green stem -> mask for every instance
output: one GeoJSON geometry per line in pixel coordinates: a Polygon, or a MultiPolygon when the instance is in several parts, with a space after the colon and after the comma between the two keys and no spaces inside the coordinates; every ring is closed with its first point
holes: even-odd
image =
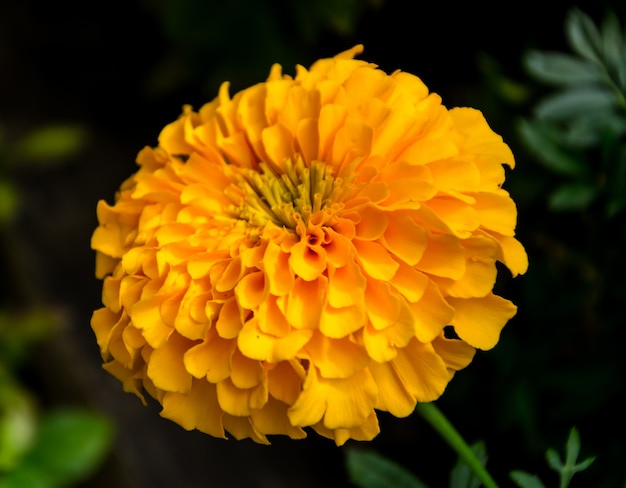
{"type": "Polygon", "coordinates": [[[437,407],[432,403],[418,403],[416,410],[424,419],[428,421],[435,430],[439,433],[467,464],[476,476],[483,484],[487,488],[498,488],[498,486],[486,469],[477,458],[472,450],[454,427],[437,407]]]}

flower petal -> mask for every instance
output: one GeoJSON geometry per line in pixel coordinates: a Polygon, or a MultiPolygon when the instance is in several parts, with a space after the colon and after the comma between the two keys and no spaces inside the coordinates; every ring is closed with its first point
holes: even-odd
{"type": "Polygon", "coordinates": [[[306,345],[304,349],[308,354],[311,361],[319,371],[321,376],[327,378],[344,378],[348,377],[367,366],[370,361],[370,359],[366,351],[362,346],[355,343],[348,337],[344,337],[340,339],[331,339],[318,332],[314,334],[306,345]]]}
{"type": "Polygon", "coordinates": [[[388,281],[393,277],[399,266],[397,262],[393,259],[383,245],[375,242],[355,240],[354,245],[357,252],[357,260],[367,275],[374,279],[388,281]]]}
{"type": "Polygon", "coordinates": [[[448,298],[448,301],[455,311],[454,317],[451,323],[459,337],[471,345],[480,349],[487,350],[493,348],[499,340],[500,333],[506,322],[515,315],[517,307],[507,300],[495,295],[491,294],[485,297],[464,299],[448,298]]]}
{"type": "Polygon", "coordinates": [[[326,253],[323,248],[310,246],[303,239],[291,248],[291,253],[289,257],[289,266],[295,275],[307,281],[312,281],[319,277],[326,268],[326,253]]]}
{"type": "Polygon", "coordinates": [[[293,359],[291,360],[281,361],[274,363],[268,371],[268,382],[269,394],[274,398],[286,404],[291,405],[295,402],[302,389],[302,385],[305,375],[304,369],[298,360],[293,359]]]}
{"type": "Polygon", "coordinates": [[[231,379],[228,378],[216,384],[217,398],[220,407],[224,412],[234,416],[240,417],[249,416],[252,409],[260,409],[266,404],[268,397],[267,385],[265,381],[254,387],[246,389],[242,389],[235,386],[231,379]]]}
{"type": "Polygon", "coordinates": [[[357,265],[353,262],[349,262],[341,268],[329,268],[328,279],[328,301],[329,305],[335,308],[349,307],[358,304],[363,305],[363,296],[367,282],[357,265]]]}
{"type": "Polygon", "coordinates": [[[455,280],[461,278],[465,272],[466,265],[465,258],[465,251],[458,239],[450,235],[443,234],[429,236],[427,245],[423,255],[417,266],[420,271],[437,276],[448,278],[455,280]]]}
{"type": "Polygon", "coordinates": [[[398,349],[398,356],[391,361],[396,373],[406,387],[408,392],[419,402],[431,402],[440,396],[448,383],[449,377],[445,363],[429,343],[425,344],[413,339],[406,348],[398,349]]]}
{"type": "Polygon", "coordinates": [[[295,427],[290,423],[287,415],[288,405],[282,402],[270,398],[265,406],[260,409],[252,409],[250,413],[251,420],[254,428],[265,435],[274,435],[278,434],[287,435],[293,439],[301,439],[307,436],[306,432],[299,427],[295,427]]]}
{"type": "Polygon", "coordinates": [[[204,341],[188,349],[184,354],[183,358],[185,369],[196,378],[205,378],[212,383],[221,381],[229,376],[231,371],[231,357],[235,349],[235,341],[231,339],[224,339],[219,336],[214,329],[210,329],[204,341]]]}
{"type": "Polygon", "coordinates": [[[340,379],[320,377],[315,367],[310,367],[307,374],[300,397],[288,411],[288,416],[293,426],[308,426],[313,425],[323,419],[323,425],[329,429],[358,427],[363,424],[372,412],[378,393],[378,389],[371,375],[367,369],[360,370],[349,378],[340,379]]]}
{"type": "Polygon", "coordinates": [[[237,338],[237,344],[241,352],[249,358],[273,363],[293,359],[301,349],[309,340],[313,333],[313,329],[304,329],[294,330],[285,336],[277,337],[264,332],[259,328],[257,320],[253,320],[247,321],[237,338]]]}
{"type": "Polygon", "coordinates": [[[188,393],[165,392],[162,402],[163,408],[160,415],[177,423],[187,430],[195,429],[218,438],[226,438],[222,424],[222,411],[218,404],[215,385],[203,380],[194,380],[188,393]]]}
{"type": "Polygon", "coordinates": [[[396,372],[392,364],[387,362],[383,363],[373,362],[369,368],[373,378],[379,389],[379,393],[376,408],[382,411],[386,411],[397,417],[406,417],[412,413],[415,408],[416,402],[415,398],[408,390],[396,372]]]}
{"type": "Polygon", "coordinates": [[[157,388],[167,391],[179,393],[187,393],[191,390],[192,377],[186,369],[183,360],[184,355],[187,350],[193,343],[177,334],[173,334],[163,345],[153,351],[150,357],[147,370],[147,375],[157,388]]]}

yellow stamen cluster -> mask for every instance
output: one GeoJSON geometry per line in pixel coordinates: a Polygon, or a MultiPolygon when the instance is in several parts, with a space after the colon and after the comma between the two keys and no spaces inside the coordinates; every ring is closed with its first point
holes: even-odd
{"type": "Polygon", "coordinates": [[[238,178],[239,188],[242,192],[242,203],[240,207],[232,210],[233,215],[247,222],[252,227],[262,228],[270,221],[277,226],[295,230],[304,223],[308,222],[313,214],[318,214],[321,210],[330,209],[334,214],[340,207],[341,196],[343,189],[343,178],[333,178],[333,168],[320,161],[314,161],[307,167],[302,159],[298,158],[295,164],[290,160],[286,160],[283,169],[273,168],[264,163],[260,163],[259,171],[248,169],[238,178]]]}

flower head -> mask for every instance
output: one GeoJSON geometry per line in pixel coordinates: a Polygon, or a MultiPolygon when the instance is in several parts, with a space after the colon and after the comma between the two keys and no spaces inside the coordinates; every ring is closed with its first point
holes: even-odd
{"type": "Polygon", "coordinates": [[[104,368],[142,399],[145,391],[162,405],[162,416],[217,437],[233,436],[267,443],[267,435],[282,434],[301,439],[307,426],[341,444],[348,439],[370,440],[379,432],[376,409],[401,417],[411,414],[416,403],[438,399],[455,372],[469,364],[476,349],[490,349],[497,343],[501,329],[517,310],[512,303],[492,293],[498,260],[516,276],[527,268],[526,253],[514,236],[517,208],[502,186],[505,176],[503,165],[515,165],[510,149],[489,127],[480,112],[467,108],[446,109],[416,76],[398,71],[388,75],[367,62],[353,59],[363,49],[360,45],[331,59],[319,60],[308,70],[298,65],[295,77],[284,75],[276,64],[266,81],[230,96],[225,82],[216,99],[195,111],[186,105],[180,118],[162,130],[157,148],[146,147],[138,155],[139,170],[122,185],[114,205],[98,202],[98,225],[91,242],[97,253],[96,275],[103,279],[103,307],[95,312],[91,323],[104,359],[104,368]]]}

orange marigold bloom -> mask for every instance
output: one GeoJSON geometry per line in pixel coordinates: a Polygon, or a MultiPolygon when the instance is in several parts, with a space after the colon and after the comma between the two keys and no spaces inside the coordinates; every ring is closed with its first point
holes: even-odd
{"type": "Polygon", "coordinates": [[[103,279],[103,307],[95,312],[91,321],[107,370],[143,400],[144,390],[163,405],[161,416],[217,437],[250,438],[264,444],[272,433],[304,438],[306,426],[342,445],[347,439],[370,440],[379,432],[376,409],[401,417],[409,415],[417,403],[438,399],[455,372],[469,364],[476,349],[490,349],[497,343],[502,326],[517,312],[514,304],[492,293],[499,260],[515,275],[527,270],[527,254],[514,236],[516,206],[502,186],[505,176],[503,164],[513,167],[514,159],[508,146],[490,129],[479,111],[468,108],[446,109],[416,76],[398,71],[388,75],[367,62],[352,58],[363,50],[360,45],[333,58],[319,60],[308,70],[299,65],[293,78],[274,65],[267,80],[229,97],[227,82],[223,84],[216,99],[195,111],[186,105],[180,118],[161,131],[158,148],[145,147],[138,155],[139,170],[122,185],[114,205],[98,202],[98,224],[91,243],[97,254],[96,276],[103,279]],[[451,325],[459,338],[447,339],[443,332],[451,325]]]}

